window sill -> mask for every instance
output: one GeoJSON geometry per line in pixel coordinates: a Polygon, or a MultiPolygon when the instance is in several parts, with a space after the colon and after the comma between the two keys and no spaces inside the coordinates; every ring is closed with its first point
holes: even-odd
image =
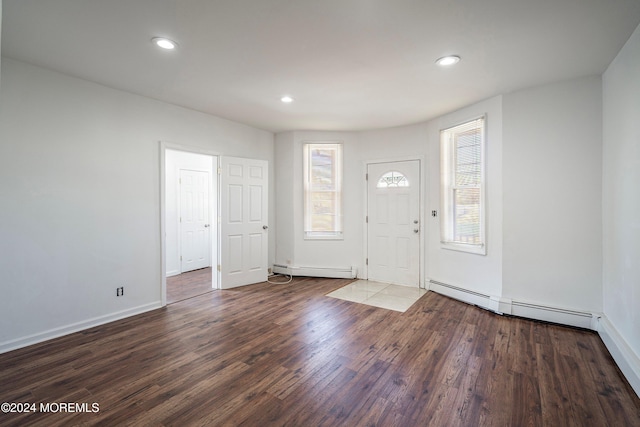
{"type": "Polygon", "coordinates": [[[308,236],[310,235],[306,235],[302,238],[305,240],[335,240],[339,241],[344,240],[344,238],[342,234],[340,235],[314,235],[308,236]]]}
{"type": "Polygon", "coordinates": [[[441,248],[443,249],[450,250],[478,255],[486,256],[486,244],[480,245],[471,245],[459,243],[447,242],[441,242],[441,248]]]}

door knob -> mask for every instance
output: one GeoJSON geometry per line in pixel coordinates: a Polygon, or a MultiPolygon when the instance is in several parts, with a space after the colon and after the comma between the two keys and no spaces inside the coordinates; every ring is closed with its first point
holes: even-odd
{"type": "Polygon", "coordinates": [[[419,233],[419,229],[414,229],[413,232],[415,233],[419,233]]]}
{"type": "Polygon", "coordinates": [[[269,229],[268,228],[268,226],[267,225],[263,225],[262,229],[263,228],[265,230],[269,229]]]}
{"type": "Polygon", "coordinates": [[[204,227],[206,228],[210,227],[210,224],[205,224],[204,227]]]}

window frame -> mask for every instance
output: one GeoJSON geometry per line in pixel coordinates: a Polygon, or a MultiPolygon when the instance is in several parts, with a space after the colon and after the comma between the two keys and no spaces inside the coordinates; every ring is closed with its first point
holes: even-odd
{"type": "Polygon", "coordinates": [[[487,121],[486,114],[484,114],[447,127],[440,130],[441,181],[440,185],[441,195],[441,219],[440,224],[441,240],[441,248],[481,255],[487,255],[486,216],[486,151],[487,121]],[[476,186],[457,186],[455,180],[456,166],[456,154],[453,137],[447,138],[447,134],[453,136],[455,128],[468,125],[480,120],[480,183],[476,186]],[[479,188],[479,237],[480,243],[469,243],[455,240],[455,233],[454,229],[456,224],[455,207],[455,192],[462,188],[479,188]]]}
{"type": "Polygon", "coordinates": [[[303,144],[303,240],[343,240],[343,199],[342,195],[343,191],[343,143],[340,141],[305,141],[303,144]],[[333,182],[333,190],[312,189],[313,183],[311,179],[311,154],[313,150],[318,148],[331,149],[336,150],[335,159],[335,164],[331,166],[335,177],[335,182],[333,182]],[[332,193],[335,206],[335,211],[332,213],[333,217],[333,229],[330,231],[320,231],[312,229],[312,220],[311,207],[312,199],[311,195],[315,192],[332,193]]]}

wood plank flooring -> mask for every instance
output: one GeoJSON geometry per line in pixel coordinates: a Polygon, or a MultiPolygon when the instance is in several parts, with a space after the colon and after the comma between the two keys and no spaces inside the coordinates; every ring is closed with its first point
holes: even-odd
{"type": "Polygon", "coordinates": [[[99,404],[99,412],[0,414],[0,426],[106,425],[225,426],[632,426],[640,426],[640,401],[621,375],[596,333],[497,315],[429,291],[405,313],[401,313],[327,297],[327,293],[347,284],[348,280],[299,278],[287,285],[259,284],[232,290],[217,290],[155,311],[0,355],[0,402],[58,403],[63,402],[99,404]]]}
{"type": "Polygon", "coordinates": [[[169,277],[166,280],[166,289],[167,305],[179,301],[180,301],[212,291],[212,267],[192,271],[169,277]]]}

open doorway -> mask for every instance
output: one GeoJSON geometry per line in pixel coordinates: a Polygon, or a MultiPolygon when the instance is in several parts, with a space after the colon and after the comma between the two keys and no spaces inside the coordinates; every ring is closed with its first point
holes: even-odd
{"type": "Polygon", "coordinates": [[[212,267],[217,265],[218,231],[217,217],[218,183],[216,174],[218,158],[212,155],[164,147],[164,174],[163,205],[164,233],[163,302],[168,304],[190,298],[217,289],[217,275],[212,267]]]}
{"type": "Polygon", "coordinates": [[[213,288],[212,283],[212,268],[209,267],[182,273],[172,276],[166,278],[166,298],[167,304],[171,304],[177,302],[210,292],[213,288]]]}

